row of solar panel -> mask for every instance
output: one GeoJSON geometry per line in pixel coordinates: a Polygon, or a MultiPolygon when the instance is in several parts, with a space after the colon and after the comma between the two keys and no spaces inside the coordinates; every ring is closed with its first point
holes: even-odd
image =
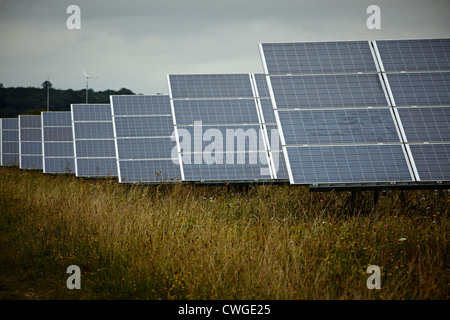
{"type": "MultiPolygon", "coordinates": [[[[286,180],[287,176],[283,158],[280,162],[278,157],[282,156],[278,133],[264,76],[248,74],[232,74],[228,75],[208,75],[174,76],[170,79],[175,95],[182,96],[183,88],[192,88],[201,84],[201,91],[192,94],[190,100],[171,100],[168,95],[145,96],[111,96],[111,103],[102,105],[71,105],[71,112],[42,112],[42,116],[19,116],[15,129],[17,136],[13,140],[20,141],[16,157],[21,168],[42,168],[45,173],[74,173],[78,176],[118,176],[121,182],[157,182],[162,180],[175,181],[228,181],[269,180],[277,177],[280,167],[286,180]],[[26,147],[32,140],[37,148],[29,155],[26,147]],[[25,159],[32,156],[37,161],[31,165],[25,159]],[[215,88],[225,88],[218,95],[215,88]],[[259,98],[259,92],[266,93],[266,97],[259,98]],[[37,132],[28,138],[30,129],[37,132]],[[273,154],[278,158],[272,161],[273,154]],[[276,149],[271,150],[269,143],[276,149]],[[256,89],[257,81],[260,87],[256,89]]],[[[6,122],[15,119],[2,119],[6,122]]]]}
{"type": "Polygon", "coordinates": [[[290,180],[292,184],[415,183],[422,181],[448,181],[450,177],[450,148],[449,39],[427,40],[358,41],[319,43],[260,44],[265,74],[214,74],[168,75],[169,96],[111,96],[110,105],[72,105],[71,112],[42,112],[42,128],[24,116],[19,117],[20,129],[7,129],[8,124],[3,125],[2,162],[8,163],[13,150],[9,140],[15,140],[13,130],[19,131],[20,141],[18,150],[20,166],[39,168],[39,158],[44,172],[74,172],[78,176],[118,176],[120,182],[197,181],[257,181],[290,180]]]}

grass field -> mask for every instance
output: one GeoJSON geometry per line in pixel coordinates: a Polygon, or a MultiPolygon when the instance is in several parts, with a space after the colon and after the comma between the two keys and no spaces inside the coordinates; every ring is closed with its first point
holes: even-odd
{"type": "Polygon", "coordinates": [[[0,166],[0,298],[9,299],[297,299],[450,299],[449,220],[450,192],[430,190],[402,191],[388,190],[374,206],[372,192],[358,192],[353,200],[350,192],[310,193],[308,188],[288,185],[259,185],[248,188],[231,186],[170,185],[148,186],[120,184],[114,179],[89,180],[68,176],[55,176],[0,166]],[[68,290],[66,268],[74,264],[81,268],[81,290],[68,290]],[[381,289],[369,290],[366,284],[369,275],[365,271],[370,264],[381,267],[381,289]]]}

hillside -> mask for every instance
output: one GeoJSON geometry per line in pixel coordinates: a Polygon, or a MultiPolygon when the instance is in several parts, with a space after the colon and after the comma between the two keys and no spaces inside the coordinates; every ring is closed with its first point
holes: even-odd
{"type": "MultiPolygon", "coordinates": [[[[42,111],[47,111],[47,90],[43,88],[26,87],[11,87],[5,88],[0,86],[0,118],[7,118],[16,117],[21,114],[38,114],[42,111]]],[[[85,103],[86,99],[86,89],[76,90],[69,89],[65,90],[51,88],[49,93],[50,99],[50,111],[70,111],[70,104],[77,103],[85,103]]],[[[110,103],[109,96],[120,94],[134,94],[131,90],[124,88],[117,91],[113,90],[97,91],[90,89],[88,95],[89,99],[89,103],[110,103]]]]}

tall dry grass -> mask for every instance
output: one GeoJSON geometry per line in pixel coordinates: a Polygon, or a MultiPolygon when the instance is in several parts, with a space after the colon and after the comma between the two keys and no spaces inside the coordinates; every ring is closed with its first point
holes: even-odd
{"type": "Polygon", "coordinates": [[[183,185],[140,186],[120,184],[111,179],[89,180],[66,176],[49,176],[42,173],[2,167],[0,171],[0,265],[7,272],[22,273],[23,279],[42,289],[45,298],[62,299],[303,299],[449,299],[449,293],[448,214],[449,196],[448,191],[387,191],[374,206],[371,192],[360,192],[354,200],[349,192],[310,193],[307,188],[284,185],[260,185],[251,187],[183,185]],[[67,267],[73,263],[81,268],[82,290],[68,290],[65,283],[67,267]],[[368,265],[378,265],[382,271],[382,289],[370,291],[366,285],[368,265]]]}

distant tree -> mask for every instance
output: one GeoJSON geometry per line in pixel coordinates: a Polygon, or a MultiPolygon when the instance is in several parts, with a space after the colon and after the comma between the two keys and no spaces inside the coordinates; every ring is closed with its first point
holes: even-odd
{"type": "Polygon", "coordinates": [[[0,88],[3,88],[4,87],[2,83],[0,83],[0,88]]]}
{"type": "Polygon", "coordinates": [[[42,86],[45,90],[50,89],[53,87],[51,82],[47,80],[43,82],[42,85],[42,86]]]}
{"type": "Polygon", "coordinates": [[[121,88],[119,91],[119,94],[122,95],[133,95],[134,93],[129,89],[125,88],[121,88]]]}

